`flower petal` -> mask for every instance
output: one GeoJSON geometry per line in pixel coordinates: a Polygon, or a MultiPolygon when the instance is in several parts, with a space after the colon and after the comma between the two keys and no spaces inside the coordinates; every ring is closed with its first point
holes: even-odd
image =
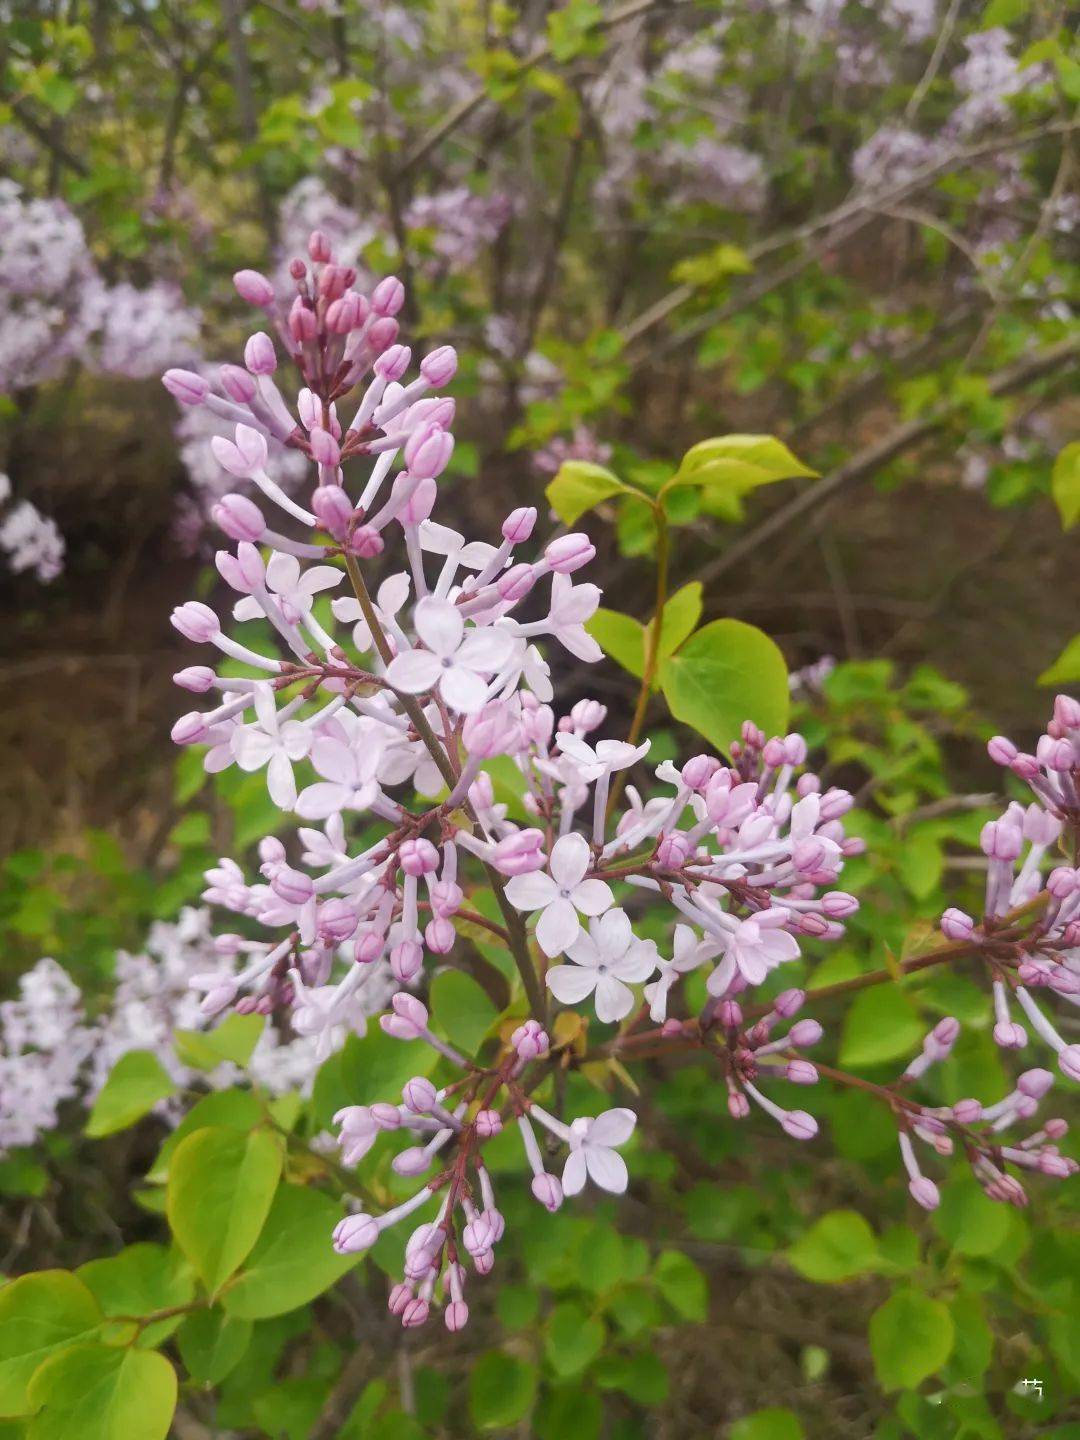
{"type": "Polygon", "coordinates": [[[567,1005],[579,1004],[594,990],[598,979],[597,972],[592,969],[573,964],[554,965],[547,971],[546,982],[550,991],[560,1003],[567,1005]]]}
{"type": "Polygon", "coordinates": [[[454,710],[462,714],[474,714],[483,708],[487,697],[487,682],[472,670],[454,664],[448,668],[442,669],[439,690],[444,701],[454,710]]]}
{"type": "Polygon", "coordinates": [[[491,674],[500,669],[510,657],[515,647],[515,639],[506,628],[485,627],[471,630],[465,637],[455,656],[455,663],[468,669],[491,674]]]}
{"type": "Polygon", "coordinates": [[[432,689],[442,672],[438,657],[430,652],[413,650],[403,652],[395,657],[387,668],[387,680],[396,688],[410,694],[418,694],[432,689]]]}
{"type": "Polygon", "coordinates": [[[358,777],[357,757],[351,748],[340,740],[328,737],[320,737],[315,740],[311,754],[312,763],[318,774],[326,780],[349,786],[356,784],[358,777]]]}
{"type": "Polygon", "coordinates": [[[464,621],[457,607],[448,602],[426,597],[417,604],[414,613],[414,621],[417,634],[433,653],[441,658],[452,656],[461,644],[464,631],[464,621]]]}
{"type": "Polygon", "coordinates": [[[295,589],[301,577],[301,571],[298,559],[294,556],[282,551],[275,551],[267,563],[266,576],[269,588],[279,594],[284,594],[295,589]]]}
{"type": "Polygon", "coordinates": [[[627,986],[610,974],[600,977],[596,987],[594,1002],[597,1018],[603,1023],[613,1023],[625,1017],[634,1005],[634,994],[627,986]]]}
{"type": "Polygon", "coordinates": [[[241,769],[248,771],[255,771],[265,765],[274,751],[274,740],[257,726],[242,726],[233,733],[231,744],[233,752],[241,769]]]}
{"type": "Polygon", "coordinates": [[[585,1144],[585,1160],[589,1176],[597,1186],[613,1194],[624,1194],[628,1185],[628,1172],[625,1162],[617,1152],[608,1148],[585,1144]]]}
{"type": "Polygon", "coordinates": [[[600,915],[612,905],[614,896],[607,883],[597,878],[582,881],[573,888],[571,897],[577,909],[587,916],[600,915]]]}
{"type": "Polygon", "coordinates": [[[295,780],[291,762],[282,751],[277,751],[271,758],[267,767],[267,787],[270,797],[279,808],[290,811],[296,803],[297,795],[295,780]]]}
{"type": "Polygon", "coordinates": [[[587,1173],[584,1153],[580,1150],[571,1151],[565,1164],[561,1182],[564,1195],[577,1195],[584,1187],[587,1173]]]}
{"type": "Polygon", "coordinates": [[[521,910],[531,911],[543,908],[557,898],[557,888],[553,880],[545,872],[539,871],[512,877],[505,886],[505,894],[514,906],[521,910]]]}
{"type": "Polygon", "coordinates": [[[583,835],[575,832],[561,837],[555,844],[552,850],[549,865],[550,872],[561,889],[573,889],[582,881],[589,867],[591,856],[590,848],[583,835]]]}
{"type": "Polygon", "coordinates": [[[536,938],[545,955],[552,958],[564,952],[576,939],[580,929],[580,923],[574,906],[567,899],[557,898],[542,911],[536,930],[536,938]]]}
{"type": "Polygon", "coordinates": [[[348,795],[346,788],[339,783],[317,782],[307,787],[300,793],[294,809],[302,818],[324,820],[339,812],[344,808],[348,795]]]}
{"type": "Polygon", "coordinates": [[[299,594],[311,597],[316,593],[338,585],[344,577],[344,572],[334,566],[324,565],[314,565],[308,567],[301,575],[298,587],[299,594]]]}
{"type": "Polygon", "coordinates": [[[587,1144],[608,1147],[623,1145],[629,1139],[635,1129],[637,1117],[633,1111],[624,1107],[616,1107],[601,1113],[591,1124],[588,1131],[587,1144]]]}

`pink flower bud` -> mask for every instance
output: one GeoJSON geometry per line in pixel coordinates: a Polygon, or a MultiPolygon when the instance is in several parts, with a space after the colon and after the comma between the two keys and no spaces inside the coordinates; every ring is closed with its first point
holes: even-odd
{"type": "Polygon", "coordinates": [[[717,1015],[722,1026],[726,1029],[739,1029],[743,1023],[743,1011],[737,1001],[724,999],[717,1008],[717,1015]]]}
{"type": "Polygon", "coordinates": [[[474,1123],[478,1137],[482,1139],[489,1139],[500,1133],[503,1127],[502,1119],[497,1111],[490,1109],[485,1109],[476,1113],[474,1123]]]}
{"type": "Polygon", "coordinates": [[[375,362],[373,368],[375,374],[388,382],[399,382],[407,371],[411,362],[412,353],[410,347],[400,344],[395,344],[388,347],[375,362]]]}
{"type": "Polygon", "coordinates": [[[295,342],[300,345],[314,343],[318,333],[318,323],[314,311],[307,306],[301,297],[297,296],[290,309],[288,317],[288,326],[289,332],[295,342]]]}
{"type": "Polygon", "coordinates": [[[424,943],[430,954],[441,955],[449,954],[453,948],[456,940],[456,930],[450,919],[435,917],[426,925],[424,932],[424,943]]]}
{"type": "Polygon", "coordinates": [[[404,448],[404,459],[409,474],[415,478],[435,478],[444,471],[449,462],[454,446],[453,436],[437,425],[429,424],[418,428],[410,436],[404,448]]]}
{"type": "Polygon", "coordinates": [[[729,1091],[727,1103],[728,1112],[732,1119],[741,1120],[748,1118],[750,1111],[750,1105],[746,1096],[740,1091],[729,1091]]]}
{"type": "Polygon", "coordinates": [[[301,907],[314,895],[314,884],[309,876],[288,867],[283,867],[276,872],[271,881],[271,888],[285,903],[301,907]]]}
{"type": "Polygon", "coordinates": [[[208,734],[208,727],[202,714],[198,712],[190,712],[176,720],[171,729],[171,738],[175,744],[185,746],[205,740],[208,734]]]}
{"type": "Polygon", "coordinates": [[[441,917],[449,918],[459,910],[464,900],[464,893],[461,887],[455,882],[440,880],[430,887],[430,898],[433,912],[441,917]]]}
{"type": "Polygon", "coordinates": [[[452,1301],[446,1308],[444,1312],[444,1322],[447,1330],[453,1333],[462,1330],[468,1322],[469,1314],[469,1306],[463,1301],[452,1301]]]}
{"type": "Polygon", "coordinates": [[[998,1046],[1005,1049],[1016,1049],[1023,1048],[1027,1042],[1027,1035],[1022,1026],[1014,1022],[1008,1021],[999,1021],[993,1028],[993,1039],[998,1046]]]}
{"type": "Polygon", "coordinates": [[[378,316],[394,316],[401,310],[405,299],[405,290],[401,281],[393,276],[388,276],[378,283],[371,295],[371,308],[378,316]]]}
{"type": "Polygon", "coordinates": [[[169,393],[180,403],[189,406],[196,406],[202,403],[210,391],[209,382],[197,373],[179,368],[173,368],[166,371],[162,377],[162,383],[169,393]]]}
{"type": "Polygon", "coordinates": [[[815,1119],[807,1112],[800,1110],[793,1110],[785,1113],[781,1121],[782,1128],[791,1138],[803,1141],[812,1139],[818,1133],[818,1125],[815,1119]]]}
{"type": "Polygon", "coordinates": [[[331,484],[317,486],[312,495],[311,507],[323,528],[335,539],[341,541],[345,539],[353,513],[352,503],[341,485],[331,484]]]}
{"type": "Polygon", "coordinates": [[[975,1123],[982,1118],[983,1108],[979,1101],[972,1098],[957,1101],[952,1107],[953,1115],[958,1122],[965,1125],[975,1123]]]}
{"type": "Polygon", "coordinates": [[[500,599],[508,603],[516,603],[527,595],[535,585],[535,575],[531,565],[522,563],[513,566],[501,574],[496,583],[496,589],[500,599]]]}
{"type": "Polygon", "coordinates": [[[391,970],[397,980],[404,984],[410,983],[421,972],[423,957],[423,949],[419,942],[411,940],[405,940],[394,946],[390,953],[391,970]]]}
{"type": "Polygon", "coordinates": [[[928,1211],[934,1211],[940,1205],[940,1195],[937,1185],[926,1176],[919,1175],[910,1180],[908,1188],[913,1199],[923,1208],[928,1211]]]}
{"type": "Polygon", "coordinates": [[[416,1114],[427,1114],[436,1103],[436,1093],[434,1085],[425,1077],[414,1077],[407,1081],[402,1090],[402,1096],[405,1107],[416,1114]]]}
{"type": "Polygon", "coordinates": [[[369,928],[358,931],[354,945],[353,953],[355,962],[359,964],[372,964],[381,957],[386,939],[381,931],[369,928]]]}
{"type": "Polygon", "coordinates": [[[819,1022],[810,1018],[797,1021],[792,1027],[788,1037],[792,1045],[798,1048],[813,1046],[819,1042],[823,1034],[823,1029],[819,1022]]]}
{"type": "Polygon", "coordinates": [[[1067,898],[1080,888],[1080,871],[1062,866],[1051,871],[1047,879],[1046,887],[1050,894],[1059,901],[1067,898]]]}
{"type": "Polygon", "coordinates": [[[790,1018],[797,1014],[805,1002],[806,994],[804,990],[793,988],[781,992],[773,1002],[773,1008],[781,1018],[790,1018]]]}
{"type": "Polygon", "coordinates": [[[844,919],[857,912],[859,908],[859,900],[854,896],[844,891],[831,891],[822,896],[821,903],[824,913],[832,919],[844,919]]]}
{"type": "Polygon", "coordinates": [[[786,1078],[793,1083],[807,1085],[815,1084],[818,1080],[818,1072],[816,1067],[810,1062],[803,1059],[795,1059],[788,1062],[786,1069],[786,1078]]]}
{"type": "Polygon", "coordinates": [[[348,550],[360,558],[368,559],[373,558],[382,553],[385,544],[379,531],[370,525],[360,525],[354,530],[348,538],[347,545],[348,550]]]}
{"type": "Polygon", "coordinates": [[[699,755],[691,758],[682,766],[681,775],[683,782],[693,790],[699,792],[703,791],[713,777],[721,767],[719,760],[712,756],[704,755],[699,755]]]}
{"type": "Polygon", "coordinates": [[[1066,1045],[1058,1054],[1058,1065],[1064,1075],[1076,1082],[1080,1082],[1080,1044],[1074,1044],[1066,1045]]]}
{"type": "Polygon", "coordinates": [[[419,482],[409,499],[399,513],[398,517],[403,525],[419,525],[429,518],[437,499],[438,489],[434,479],[426,478],[419,482]]]}
{"type": "Polygon", "coordinates": [[[429,1316],[430,1310],[429,1302],[423,1298],[417,1297],[408,1302],[401,1314],[401,1324],[405,1329],[418,1328],[425,1324],[429,1316]]]}
{"type": "Polygon", "coordinates": [[[563,1193],[561,1184],[555,1176],[547,1173],[542,1173],[534,1176],[531,1185],[532,1194],[548,1211],[553,1213],[559,1209],[563,1201],[563,1193]]]}
{"type": "Polygon", "coordinates": [[[534,1020],[527,1020],[511,1034],[511,1045],[520,1059],[530,1061],[548,1054],[550,1041],[546,1031],[534,1020]]]}
{"type": "Polygon", "coordinates": [[[399,863],[403,871],[408,875],[416,877],[432,873],[438,869],[439,861],[439,853],[431,842],[422,838],[406,839],[401,845],[398,853],[399,863]]]}
{"type": "Polygon", "coordinates": [[[332,251],[330,241],[324,232],[315,228],[310,234],[308,241],[308,253],[313,263],[327,264],[332,260],[332,251]]]}
{"type": "Polygon", "coordinates": [[[204,643],[211,640],[220,633],[220,624],[217,616],[209,607],[199,601],[190,601],[177,606],[172,612],[171,623],[185,638],[194,643],[204,643]]]}
{"type": "Polygon", "coordinates": [[[504,522],[502,528],[502,533],[504,540],[513,545],[521,544],[529,539],[534,529],[537,518],[537,511],[535,507],[521,507],[511,512],[504,522]]]}
{"type": "Polygon", "coordinates": [[[235,444],[220,436],[211,437],[211,448],[214,455],[223,468],[237,477],[246,478],[265,467],[267,456],[267,445],[265,437],[259,432],[245,425],[237,425],[235,444]]]}
{"type": "Polygon", "coordinates": [[[1040,773],[1041,767],[1035,756],[1024,753],[1018,753],[1009,767],[1016,776],[1026,782],[1036,779],[1040,773]]]}
{"type": "Polygon", "coordinates": [[[486,759],[512,752],[519,748],[521,740],[521,727],[509,706],[496,700],[487,704],[479,711],[467,717],[462,730],[462,739],[469,754],[486,759]]]}
{"type": "Polygon", "coordinates": [[[551,570],[563,574],[571,574],[589,563],[595,556],[595,548],[586,534],[579,532],[574,532],[552,541],[545,549],[544,558],[551,570]]]}
{"type": "Polygon", "coordinates": [[[535,871],[543,868],[546,862],[545,839],[543,832],[537,829],[526,829],[504,837],[495,847],[491,863],[500,874],[510,877],[535,871]]]}
{"type": "Polygon", "coordinates": [[[205,694],[212,688],[215,680],[215,672],[207,666],[189,666],[173,674],[173,682],[191,693],[200,694],[205,694]]]}
{"type": "Polygon", "coordinates": [[[391,1289],[388,1301],[388,1308],[393,1315],[400,1316],[413,1297],[411,1288],[407,1284],[399,1283],[391,1289]]]}
{"type": "Polygon", "coordinates": [[[607,714],[607,707],[592,699],[584,699],[577,702],[570,711],[570,718],[575,729],[585,733],[591,733],[599,728],[603,724],[607,714]]]}
{"type": "Polygon", "coordinates": [[[241,298],[251,305],[264,308],[272,304],[275,298],[273,285],[266,276],[252,269],[242,269],[234,274],[233,279],[234,285],[241,298]]]}
{"type": "Polygon", "coordinates": [[[1065,694],[1058,694],[1054,701],[1054,719],[1063,732],[1080,728],[1080,701],[1065,694]]]}
{"type": "Polygon", "coordinates": [[[244,362],[251,374],[257,376],[274,374],[277,367],[277,358],[274,345],[270,337],[264,332],[256,332],[247,339],[244,350],[244,362]]]}
{"type": "Polygon", "coordinates": [[[956,942],[965,942],[971,939],[975,926],[974,920],[964,912],[954,907],[950,907],[941,915],[940,928],[943,934],[949,939],[956,942]]]}
{"type": "Polygon", "coordinates": [[[312,459],[319,465],[336,468],[340,462],[341,455],[339,445],[331,434],[320,426],[311,429],[309,441],[312,459]]]}
{"type": "Polygon", "coordinates": [[[379,1228],[374,1218],[365,1213],[344,1217],[333,1230],[333,1247],[338,1254],[352,1254],[366,1250],[376,1243],[379,1235],[379,1228]]]}
{"type": "Polygon", "coordinates": [[[258,542],[266,532],[265,520],[259,508],[252,500],[239,494],[228,493],[212,508],[211,516],[220,529],[232,540],[258,542]]]}
{"type": "Polygon", "coordinates": [[[233,365],[223,365],[218,369],[222,388],[228,398],[236,403],[246,405],[255,397],[256,389],[254,380],[245,370],[233,365]]]}
{"type": "Polygon", "coordinates": [[[980,837],[980,845],[984,853],[990,858],[1003,861],[1013,861],[1018,857],[1023,843],[1023,837],[1019,828],[1010,824],[1005,820],[987,822],[983,827],[980,837]]]}
{"type": "Polygon", "coordinates": [[[366,316],[366,308],[360,296],[350,291],[331,301],[327,307],[324,318],[326,330],[331,334],[341,336],[347,335],[361,326],[366,316]]]}
{"type": "Polygon", "coordinates": [[[679,870],[690,854],[690,847],[687,837],[684,833],[676,831],[662,837],[657,848],[656,858],[658,863],[666,869],[679,870]]]}
{"type": "Polygon", "coordinates": [[[437,388],[444,386],[452,380],[458,368],[457,354],[452,346],[444,345],[429,353],[420,363],[420,373],[431,386],[437,388]]]}
{"type": "Polygon", "coordinates": [[[381,317],[374,320],[369,326],[366,332],[367,345],[372,353],[376,355],[380,354],[396,342],[399,334],[399,326],[397,321],[389,317],[381,317]]]}

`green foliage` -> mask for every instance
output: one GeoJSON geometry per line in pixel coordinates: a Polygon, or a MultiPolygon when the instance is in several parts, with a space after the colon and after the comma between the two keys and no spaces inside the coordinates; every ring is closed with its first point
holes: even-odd
{"type": "Polygon", "coordinates": [[[170,1161],[167,1195],[167,1214],[177,1242],[212,1295],[228,1280],[251,1251],[262,1230],[273,1201],[282,1167],[282,1145],[280,1139],[267,1129],[255,1129],[249,1134],[220,1127],[198,1130],[181,1141],[170,1161]]]}
{"type": "Polygon", "coordinates": [[[325,1291],[358,1262],[359,1256],[339,1256],[329,1245],[330,1232],[341,1217],[340,1206],[324,1193],[285,1183],[278,1188],[258,1238],[241,1271],[223,1297],[227,1315],[243,1320],[258,1320],[280,1315],[306,1304],[325,1291]]]}
{"type": "Polygon", "coordinates": [[[0,1416],[11,1416],[25,1413],[29,1405],[28,1386],[38,1367],[51,1356],[76,1342],[88,1340],[103,1320],[103,1312],[92,1291],[74,1275],[60,1270],[44,1270],[24,1276],[0,1288],[0,1416]]]}
{"type": "Polygon", "coordinates": [[[74,1434],[89,1440],[165,1440],[170,1428],[177,1397],[176,1374],[167,1360],[160,1355],[146,1350],[113,1348],[105,1345],[81,1345],[60,1352],[36,1370],[29,1389],[29,1402],[36,1412],[28,1428],[28,1440],[69,1440],[74,1434]]]}
{"type": "Polygon", "coordinates": [[[90,1137],[99,1138],[126,1128],[147,1113],[158,1103],[176,1093],[176,1086],[155,1056],[145,1051],[130,1051],[117,1062],[95,1102],[86,1126],[86,1132],[90,1137]]]}
{"type": "Polygon", "coordinates": [[[515,1425],[527,1415],[535,1399],[538,1375],[535,1365],[499,1351],[491,1351],[481,1357],[473,1367],[469,1379],[469,1410],[472,1421],[480,1430],[495,1430],[515,1425]]]}
{"type": "Polygon", "coordinates": [[[720,750],[726,750],[738,736],[744,720],[750,719],[770,735],[785,732],[789,701],[786,665],[778,648],[761,630],[737,620],[716,620],[696,632],[660,667],[660,684],[673,716],[694,728],[720,750]]]}
{"type": "Polygon", "coordinates": [[[944,1365],[952,1350],[954,1339],[954,1324],[948,1308],[941,1302],[912,1289],[896,1290],[872,1315],[869,1328],[870,1343],[876,1372],[884,1389],[914,1388],[944,1365]]]}
{"type": "Polygon", "coordinates": [[[1069,530],[1080,517],[1080,440],[1065,446],[1055,460],[1052,472],[1051,483],[1052,494],[1061,516],[1063,527],[1069,530]]]}
{"type": "Polygon", "coordinates": [[[812,1281],[834,1283],[846,1281],[878,1269],[879,1255],[877,1239],[867,1221],[854,1210],[838,1210],[827,1213],[801,1234],[787,1252],[787,1260],[799,1273],[812,1281]]]}

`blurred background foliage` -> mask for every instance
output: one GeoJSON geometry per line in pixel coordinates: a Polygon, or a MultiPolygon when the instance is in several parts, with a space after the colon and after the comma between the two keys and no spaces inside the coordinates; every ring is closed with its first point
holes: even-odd
{"type": "MultiPolygon", "coordinates": [[[[1052,0],[545,3],[22,0],[1,7],[0,167],[3,183],[0,470],[64,535],[65,570],[49,583],[3,569],[0,872],[4,994],[44,954],[58,958],[93,1009],[107,1009],[118,951],[142,951],[150,926],[197,902],[208,863],[251,846],[275,823],[257,776],[209,776],[167,742],[179,649],[166,624],[172,603],[213,586],[205,513],[219,483],[200,438],[155,381],[155,369],[235,356],[250,324],[229,283],[240,265],[279,272],[316,224],[362,269],[409,283],[408,339],[460,348],[458,446],[447,485],[453,521],[481,534],[516,503],[536,503],[563,459],[596,462],[653,491],[695,442],[726,431],[777,434],[814,471],[708,507],[690,490],[668,509],[677,542],[672,588],[700,580],[704,619],[743,617],[775,637],[793,673],[794,719],[827,781],[851,787],[868,853],[844,872],[863,904],[842,946],[785,983],[840,984],[920,951],[946,903],[979,908],[978,829],[1002,800],[982,746],[992,732],[1038,734],[1051,691],[1080,681],[1075,521],[1080,511],[1076,385],[1078,54],[1067,7],[1052,0]],[[13,260],[40,199],[76,218],[71,274],[53,289],[13,260]]],[[[1028,1214],[989,1205],[958,1164],[935,1216],[913,1215],[888,1131],[863,1096],[818,1090],[826,1137],[808,1150],[728,1118],[708,1075],[650,1063],[630,1197],[547,1216],[504,1183],[508,1252],[464,1336],[401,1336],[380,1310],[391,1253],[293,1307],[194,1313],[160,1343],[186,1367],[174,1434],[403,1440],[484,1433],[630,1440],[634,1437],[1055,1437],[1080,1436],[1080,1237],[1074,1186],[1037,1187],[1028,1214]]],[[[0,1159],[3,1271],[66,1267],[137,1244],[143,1314],[183,1302],[191,1284],[164,1249],[160,1113],[92,1141],[76,1100],[53,1131],[0,1159]]],[[[830,1047],[870,1077],[890,1078],[939,1016],[958,1015],[966,1037],[939,1079],[944,1099],[1007,1089],[983,993],[965,972],[919,974],[833,1003],[830,1047]]],[[[313,1205],[307,1229],[323,1245],[322,1191],[342,1188],[317,1141],[337,1079],[328,1074],[308,1100],[235,1086],[204,1102],[203,1124],[245,1130],[269,1107],[287,1139],[286,1204],[313,1205]]],[[[646,506],[615,495],[586,518],[608,607],[648,621],[653,540],[646,506]]],[[[637,682],[616,664],[558,676],[567,700],[598,694],[617,729],[629,723],[637,682]]],[[[656,758],[696,742],[657,710],[649,721],[656,758]]],[[[378,1195],[397,1183],[377,1146],[359,1176],[378,1195]]]]}

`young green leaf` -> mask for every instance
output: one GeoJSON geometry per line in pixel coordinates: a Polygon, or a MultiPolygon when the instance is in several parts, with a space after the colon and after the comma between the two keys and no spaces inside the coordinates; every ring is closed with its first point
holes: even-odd
{"type": "Polygon", "coordinates": [[[160,1101],[176,1093],[176,1086],[155,1056],[150,1051],[129,1051],[115,1065],[93,1105],[86,1127],[86,1134],[93,1138],[103,1137],[128,1127],[147,1113],[160,1101]]]}
{"type": "Polygon", "coordinates": [[[27,1387],[37,1368],[52,1354],[90,1336],[102,1321],[103,1312],[91,1290],[76,1276],[64,1270],[41,1270],[8,1282],[0,1291],[0,1417],[24,1414],[27,1408],[27,1387]]]}
{"type": "Polygon", "coordinates": [[[816,1282],[841,1282],[875,1270],[879,1257],[877,1240],[867,1221],[857,1212],[849,1210],[835,1210],[823,1216],[798,1238],[786,1253],[788,1261],[800,1274],[816,1282]]]}
{"type": "Polygon", "coordinates": [[[269,1318],[296,1309],[327,1290],[360,1259],[359,1255],[338,1255],[329,1243],[330,1234],[343,1213],[340,1206],[322,1192],[286,1183],[279,1187],[262,1231],[242,1271],[224,1294],[224,1304],[229,1316],[251,1320],[269,1318]]]}
{"type": "Polygon", "coordinates": [[[893,984],[864,990],[855,997],[845,1019],[841,1042],[840,1061],[845,1068],[857,1071],[868,1066],[880,1065],[907,1057],[920,1043],[924,1028],[913,1002],[893,984]]]}
{"type": "Polygon", "coordinates": [[[1051,491],[1061,517],[1063,528],[1069,530],[1080,518],[1080,441],[1075,441],[1065,446],[1056,458],[1051,474],[1051,491]]]}
{"type": "Polygon", "coordinates": [[[538,1376],[536,1367],[501,1351],[488,1351],[472,1366],[469,1382],[469,1409],[472,1420],[479,1428],[488,1430],[505,1429],[517,1424],[527,1415],[535,1400],[538,1376]]]}
{"type": "Polygon", "coordinates": [[[216,1385],[234,1369],[246,1351],[251,1339],[253,1326],[250,1321],[238,1319],[216,1308],[195,1311],[185,1319],[177,1336],[177,1345],[191,1378],[202,1384],[216,1385]]]}
{"type": "Polygon", "coordinates": [[[52,1357],[36,1371],[29,1387],[29,1401],[37,1412],[30,1423],[27,1440],[155,1440],[166,1440],[176,1405],[177,1383],[173,1367],[163,1356],[153,1351],[93,1344],[68,1349],[52,1357]]]}
{"type": "MultiPolygon", "coordinates": [[[[127,1247],[115,1256],[88,1262],[76,1270],[76,1276],[92,1291],[106,1316],[146,1316],[153,1312],[187,1304],[194,1298],[195,1286],[191,1268],[180,1254],[154,1243],[139,1243],[127,1247]]],[[[152,1348],[160,1343],[180,1325],[183,1316],[176,1315],[148,1326],[140,1333],[140,1342],[152,1348]]]]}
{"type": "Polygon", "coordinates": [[[660,671],[661,687],[675,718],[692,726],[718,749],[726,750],[739,735],[743,722],[750,719],[769,735],[785,732],[789,707],[789,691],[786,664],[777,646],[765,633],[755,627],[733,619],[715,620],[694,633],[677,651],[663,662],[660,671]]]}
{"type": "Polygon", "coordinates": [[[205,1031],[175,1030],[173,1034],[174,1047],[178,1057],[185,1065],[203,1071],[212,1071],[224,1062],[230,1062],[242,1067],[247,1065],[265,1027],[265,1017],[257,1014],[245,1015],[233,1014],[214,1029],[205,1031]]]}
{"type": "Polygon", "coordinates": [[[277,1135],[258,1128],[247,1134],[223,1127],[198,1130],[179,1145],[170,1163],[167,1194],[167,1217],[179,1245],[213,1296],[246,1258],[260,1235],[276,1190],[282,1166],[283,1146],[277,1135]]]}
{"type": "Polygon", "coordinates": [[[1080,680],[1080,634],[1076,634],[1068,643],[1053,664],[1039,676],[1038,683],[1045,686],[1055,686],[1075,683],[1080,680]]]}
{"type": "Polygon", "coordinates": [[[453,1043],[467,1055],[472,1055],[485,1037],[498,1016],[491,1000],[477,981],[463,971],[446,969],[435,975],[430,988],[430,1008],[435,1032],[453,1043]]]}
{"type": "Polygon", "coordinates": [[[886,1391],[905,1388],[913,1389],[945,1364],[952,1350],[954,1338],[953,1320],[946,1305],[913,1289],[904,1289],[896,1292],[875,1311],[870,1320],[869,1334],[872,1357],[879,1382],[886,1391]]]}
{"type": "Polygon", "coordinates": [[[676,473],[665,485],[662,495],[682,487],[696,487],[702,489],[704,505],[723,518],[739,518],[741,497],[753,490],[765,485],[792,478],[814,478],[817,473],[798,459],[784,443],[774,437],[762,435],[728,435],[699,442],[685,454],[676,473]]]}
{"type": "Polygon", "coordinates": [[[678,1251],[668,1250],[662,1252],[656,1261],[653,1274],[658,1289],[671,1306],[686,1320],[701,1322],[706,1319],[708,1311],[708,1285],[701,1271],[688,1256],[678,1251]]]}
{"type": "Polygon", "coordinates": [[[545,493],[550,506],[565,524],[572,525],[585,513],[604,501],[616,495],[634,493],[632,487],[628,486],[612,472],[601,465],[581,460],[564,461],[555,476],[546,487],[545,493]]]}

